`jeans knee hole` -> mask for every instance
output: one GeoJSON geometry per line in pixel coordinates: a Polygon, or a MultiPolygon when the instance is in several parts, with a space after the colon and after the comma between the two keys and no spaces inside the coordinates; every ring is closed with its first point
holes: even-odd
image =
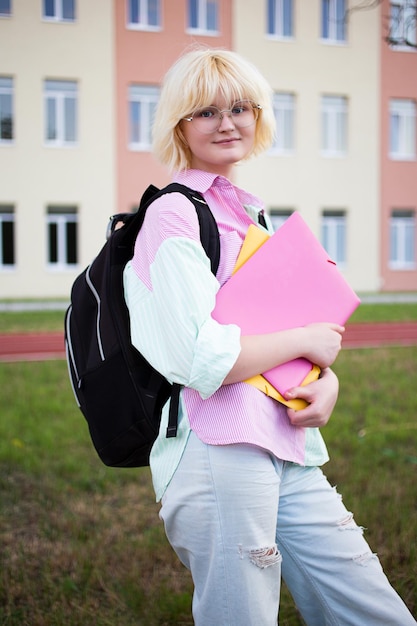
{"type": "MultiPolygon", "coordinates": [[[[246,553],[249,557],[249,559],[253,564],[262,569],[278,564],[282,561],[282,557],[276,545],[270,547],[251,549],[247,550],[246,553]]],[[[245,551],[241,545],[239,547],[239,552],[242,558],[244,558],[245,551]]]]}

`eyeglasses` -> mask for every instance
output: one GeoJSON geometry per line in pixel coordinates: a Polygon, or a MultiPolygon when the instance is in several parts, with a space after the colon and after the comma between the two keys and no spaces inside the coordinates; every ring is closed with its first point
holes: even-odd
{"type": "Polygon", "coordinates": [[[243,100],[237,102],[232,105],[231,109],[221,110],[214,106],[205,107],[197,110],[189,117],[183,118],[185,121],[192,122],[197,131],[205,134],[209,134],[218,130],[223,120],[224,114],[228,114],[235,126],[239,128],[247,127],[255,123],[262,108],[260,105],[248,100],[243,100]]]}

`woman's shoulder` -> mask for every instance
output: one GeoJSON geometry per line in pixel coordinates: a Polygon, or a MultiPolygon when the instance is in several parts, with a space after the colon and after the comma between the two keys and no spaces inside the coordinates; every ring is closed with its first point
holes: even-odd
{"type": "Polygon", "coordinates": [[[191,200],[185,195],[179,192],[172,192],[163,195],[158,198],[148,207],[141,231],[144,234],[153,232],[154,234],[159,233],[159,237],[163,239],[175,236],[183,236],[193,238],[199,238],[199,222],[195,207],[191,200]]]}

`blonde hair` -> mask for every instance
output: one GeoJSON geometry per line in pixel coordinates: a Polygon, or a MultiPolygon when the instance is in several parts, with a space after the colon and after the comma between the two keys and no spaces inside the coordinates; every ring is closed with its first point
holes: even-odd
{"type": "Polygon", "coordinates": [[[211,105],[220,93],[229,104],[244,99],[251,100],[262,107],[256,123],[255,139],[253,148],[246,158],[256,155],[269,148],[273,140],[275,129],[275,119],[272,107],[272,89],[256,67],[236,53],[228,50],[203,48],[194,50],[183,55],[168,71],[163,82],[153,128],[153,152],[158,159],[171,170],[181,170],[189,168],[192,156],[183,135],[180,122],[199,108],[211,105]]]}

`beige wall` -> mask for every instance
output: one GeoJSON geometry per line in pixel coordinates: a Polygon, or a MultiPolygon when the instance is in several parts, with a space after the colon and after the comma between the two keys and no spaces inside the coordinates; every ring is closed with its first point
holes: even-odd
{"type": "Polygon", "coordinates": [[[112,0],[80,0],[77,4],[77,20],[73,23],[49,23],[42,20],[41,3],[24,0],[13,0],[13,17],[0,20],[0,74],[14,77],[14,103],[15,139],[11,146],[0,146],[0,203],[10,203],[15,206],[16,222],[16,269],[0,274],[0,297],[24,297],[57,296],[68,297],[70,288],[75,276],[91,259],[103,241],[106,222],[115,204],[115,172],[114,149],[115,122],[114,105],[112,0]],[[78,142],[75,148],[53,148],[44,146],[43,99],[43,79],[65,79],[78,81],[78,142]],[[57,272],[48,269],[46,263],[46,207],[51,204],[76,205],[79,211],[80,230],[79,249],[79,268],[73,271],[57,272]]]}
{"type": "Polygon", "coordinates": [[[266,25],[265,2],[258,3],[253,0],[237,0],[233,17],[235,49],[257,64],[276,91],[292,92],[296,97],[296,146],[293,156],[266,156],[239,168],[237,181],[263,197],[268,207],[283,208],[291,207],[300,211],[318,236],[322,209],[343,209],[347,210],[348,238],[347,265],[343,273],[354,288],[361,291],[373,291],[379,289],[379,238],[378,177],[379,79],[379,10],[354,12],[349,19],[347,45],[330,46],[320,41],[320,0],[299,0],[296,4],[294,41],[286,42],[269,39],[265,34],[266,25]],[[320,156],[320,94],[344,95],[349,101],[348,124],[349,128],[348,153],[346,157],[330,159],[320,156]]]}

